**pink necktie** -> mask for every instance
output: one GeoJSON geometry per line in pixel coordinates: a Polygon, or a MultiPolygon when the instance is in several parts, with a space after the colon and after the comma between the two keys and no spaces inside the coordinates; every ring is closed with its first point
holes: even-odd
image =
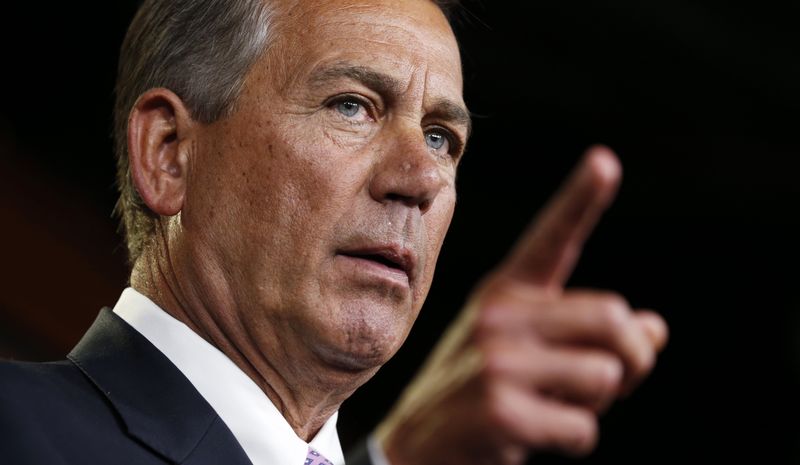
{"type": "Polygon", "coordinates": [[[331,462],[310,446],[309,445],[306,461],[305,459],[304,465],[333,465],[331,462]]]}

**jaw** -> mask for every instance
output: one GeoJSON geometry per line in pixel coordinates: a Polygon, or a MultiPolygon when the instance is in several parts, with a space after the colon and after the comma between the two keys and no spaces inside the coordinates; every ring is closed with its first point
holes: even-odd
{"type": "Polygon", "coordinates": [[[417,314],[411,304],[410,291],[399,295],[393,294],[391,289],[361,289],[357,287],[348,289],[336,289],[336,296],[325,300],[327,311],[317,313],[313,318],[324,318],[328,320],[311,326],[313,333],[301,334],[307,347],[317,358],[320,362],[335,371],[339,371],[359,377],[359,373],[374,372],[394,355],[405,340],[417,314]],[[330,306],[330,302],[337,302],[335,306],[330,306]]]}

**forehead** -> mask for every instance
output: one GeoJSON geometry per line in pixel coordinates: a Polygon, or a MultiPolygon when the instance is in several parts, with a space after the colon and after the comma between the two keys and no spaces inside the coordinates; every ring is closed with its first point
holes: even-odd
{"type": "Polygon", "coordinates": [[[359,63],[391,73],[401,80],[409,80],[413,74],[425,73],[426,86],[432,86],[437,93],[445,93],[447,97],[461,99],[462,86],[461,65],[457,42],[445,16],[431,0],[296,0],[284,3],[278,9],[275,40],[269,54],[281,61],[272,65],[277,66],[285,84],[329,63],[342,62],[359,63]]]}

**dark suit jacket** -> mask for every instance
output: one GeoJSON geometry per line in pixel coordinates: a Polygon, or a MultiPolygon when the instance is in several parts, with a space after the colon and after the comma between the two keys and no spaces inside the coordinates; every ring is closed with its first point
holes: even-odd
{"type": "MultiPolygon", "coordinates": [[[[1,362],[0,367],[0,463],[12,465],[87,465],[102,464],[117,465],[170,464],[203,465],[252,465],[245,453],[226,425],[179,370],[144,337],[108,309],[103,309],[93,325],[64,361],[45,363],[1,362]]],[[[366,465],[370,463],[362,448],[356,455],[348,458],[347,465],[366,465]]]]}

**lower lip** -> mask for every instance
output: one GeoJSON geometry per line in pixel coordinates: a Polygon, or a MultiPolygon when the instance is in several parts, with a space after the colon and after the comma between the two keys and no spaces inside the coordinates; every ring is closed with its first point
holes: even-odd
{"type": "Polygon", "coordinates": [[[336,255],[336,261],[340,263],[348,273],[352,273],[356,277],[394,286],[399,286],[405,289],[409,289],[409,279],[407,273],[401,269],[393,268],[372,260],[352,256],[342,255],[336,255]]]}

